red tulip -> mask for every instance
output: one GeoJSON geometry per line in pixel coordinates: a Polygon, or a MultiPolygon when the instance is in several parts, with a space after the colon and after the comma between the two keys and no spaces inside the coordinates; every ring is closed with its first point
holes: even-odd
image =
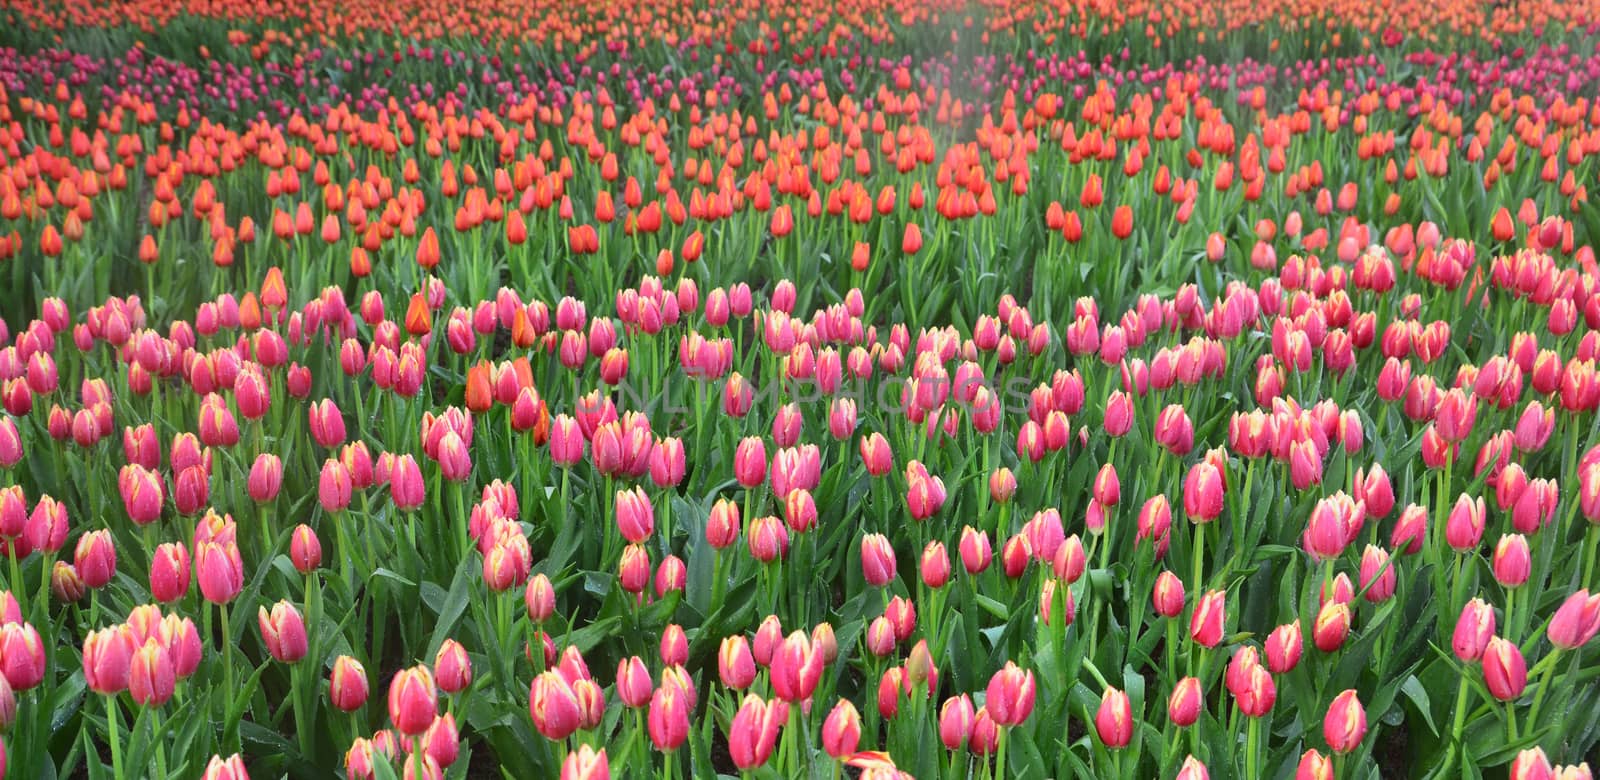
{"type": "Polygon", "coordinates": [[[836,760],[842,760],[856,752],[861,737],[862,725],[858,711],[848,699],[840,699],[824,721],[822,729],[822,741],[825,752],[836,760]]]}
{"type": "Polygon", "coordinates": [[[1221,471],[1210,462],[1202,461],[1190,468],[1184,480],[1183,499],[1186,516],[1192,521],[1198,523],[1206,523],[1217,518],[1223,509],[1225,488],[1221,471]]]}
{"type": "Polygon", "coordinates": [[[168,542],[157,547],[150,569],[149,577],[151,594],[159,603],[170,603],[178,600],[188,593],[190,582],[190,558],[186,548],[182,543],[168,542]]]}
{"type": "Polygon", "coordinates": [[[976,575],[987,569],[991,562],[992,552],[987,532],[976,530],[969,526],[964,526],[962,533],[959,549],[964,569],[970,574],[976,575]]]}
{"type": "Polygon", "coordinates": [[[789,705],[782,701],[766,701],[752,694],[746,696],[728,728],[728,742],[733,762],[740,770],[748,770],[765,764],[775,747],[779,731],[788,719],[789,705]]]}
{"type": "Polygon", "coordinates": [[[439,689],[447,693],[456,694],[463,692],[470,686],[473,675],[471,660],[463,646],[453,639],[446,639],[441,645],[436,655],[433,670],[434,678],[439,689]]]}
{"type": "Polygon", "coordinates": [[[1553,780],[1554,770],[1542,748],[1538,746],[1520,751],[1511,764],[1509,775],[1512,780],[1553,780]]]}
{"type": "Polygon", "coordinates": [[[874,431],[860,438],[859,447],[862,460],[868,474],[875,477],[884,476],[893,466],[893,456],[886,439],[879,433],[874,431]]]}
{"type": "Polygon", "coordinates": [[[1481,660],[1485,683],[1491,694],[1501,701],[1513,701],[1521,696],[1527,684],[1527,669],[1522,654],[1515,644],[1498,637],[1492,637],[1487,644],[1481,660]]]}
{"type": "Polygon", "coordinates": [[[1276,698],[1276,687],[1272,676],[1267,669],[1253,664],[1242,676],[1239,686],[1232,691],[1241,713],[1248,717],[1263,717],[1271,711],[1276,698]]]}
{"type": "Polygon", "coordinates": [[[1450,547],[1460,554],[1476,549],[1481,541],[1486,522],[1486,507],[1482,497],[1473,498],[1463,494],[1458,499],[1447,519],[1445,531],[1446,540],[1450,547]]]}
{"type": "Polygon", "coordinates": [[[754,519],[751,523],[747,533],[747,545],[753,558],[763,563],[771,563],[785,556],[789,546],[789,534],[786,525],[776,516],[765,516],[754,519]]]}
{"type": "Polygon", "coordinates": [[[920,462],[913,460],[908,463],[905,472],[907,486],[907,507],[913,519],[919,521],[925,520],[935,515],[941,510],[946,499],[946,490],[942,479],[936,476],[931,476],[920,462]]]}
{"type": "Polygon", "coordinates": [[[1101,742],[1109,749],[1120,749],[1127,746],[1131,741],[1134,728],[1133,718],[1129,699],[1126,693],[1120,690],[1108,687],[1104,692],[1095,719],[1096,732],[1101,742]]]}
{"type": "Polygon", "coordinates": [[[1174,780],[1209,780],[1209,775],[1205,765],[1193,756],[1189,755],[1185,758],[1174,780]]]}
{"type": "Polygon", "coordinates": [[[571,684],[558,671],[545,671],[534,680],[530,693],[530,711],[537,730],[548,739],[557,741],[562,740],[577,730],[580,724],[581,713],[578,698],[571,684]]]}
{"type": "Polygon", "coordinates": [[[615,516],[618,529],[623,538],[632,544],[640,544],[649,539],[654,529],[654,510],[649,498],[641,488],[635,487],[631,490],[617,490],[615,501],[615,516]]]}
{"type": "Polygon", "coordinates": [[[995,752],[998,744],[998,727],[986,707],[977,708],[974,714],[971,731],[968,737],[968,747],[973,754],[986,756],[995,752]]]}
{"type": "Polygon", "coordinates": [[[663,685],[655,690],[650,700],[647,724],[651,740],[656,749],[669,753],[677,749],[687,738],[690,726],[689,717],[689,705],[683,693],[675,686],[663,685]]]}
{"type": "Polygon", "coordinates": [[[877,587],[885,587],[896,578],[896,566],[894,550],[888,539],[881,534],[868,534],[861,539],[861,555],[863,574],[868,584],[877,587]]]}
{"type": "Polygon", "coordinates": [[[1325,740],[1335,754],[1344,754],[1352,752],[1359,747],[1367,731],[1367,719],[1365,711],[1354,690],[1345,690],[1336,696],[1330,705],[1324,720],[1323,729],[1325,740]]]}
{"type": "Polygon", "coordinates": [[[447,712],[437,718],[422,738],[426,757],[435,763],[441,771],[433,776],[443,778],[442,770],[454,764],[459,756],[460,742],[459,731],[453,714],[447,712]]]}
{"type": "Polygon", "coordinates": [[[731,636],[723,638],[718,655],[718,668],[719,678],[723,685],[736,690],[745,690],[754,680],[757,672],[755,660],[751,653],[749,642],[742,636],[731,636]]]}
{"type": "Polygon", "coordinates": [[[950,751],[960,750],[967,742],[971,734],[975,717],[975,712],[970,695],[962,694],[946,700],[941,707],[939,715],[939,731],[942,744],[950,751]]]}
{"type": "Polygon", "coordinates": [[[303,620],[298,610],[288,601],[278,601],[270,612],[264,607],[258,608],[258,621],[265,645],[274,659],[282,663],[294,663],[304,658],[308,651],[308,638],[303,620]]]}
{"type": "Polygon", "coordinates": [[[1348,603],[1336,600],[1330,600],[1322,605],[1313,628],[1314,642],[1318,649],[1326,653],[1334,652],[1341,647],[1349,634],[1352,614],[1348,603]]]}
{"type": "Polygon", "coordinates": [[[109,583],[116,570],[116,553],[115,544],[108,530],[102,529],[86,533],[80,537],[76,547],[74,564],[86,587],[97,590],[109,583]]]}
{"type": "Polygon", "coordinates": [[[432,724],[437,715],[437,704],[435,684],[432,674],[426,666],[419,665],[401,671],[392,680],[389,688],[388,705],[390,720],[401,734],[408,736],[422,735],[432,724]]]}
{"type": "Polygon", "coordinates": [[[1197,722],[1204,707],[1204,696],[1199,679],[1194,677],[1185,677],[1179,681],[1168,698],[1168,709],[1169,717],[1173,724],[1180,727],[1188,727],[1197,722]]]}
{"type": "Polygon", "coordinates": [[[1202,647],[1213,648],[1222,640],[1224,630],[1226,603],[1226,592],[1219,590],[1211,590],[1204,594],[1197,602],[1191,615],[1189,631],[1191,638],[1202,647]]]}
{"type": "Polygon", "coordinates": [[[559,780],[610,780],[609,768],[605,751],[603,748],[596,752],[589,744],[581,744],[579,748],[569,753],[562,766],[559,780]]]}
{"type": "Polygon", "coordinates": [[[225,759],[214,755],[210,760],[201,776],[201,780],[250,780],[241,756],[236,753],[225,759]]]}
{"type": "Polygon", "coordinates": [[[348,656],[340,656],[336,660],[330,675],[329,699],[335,708],[343,712],[353,712],[363,707],[367,701],[369,692],[367,676],[363,664],[348,656]]]}
{"type": "Polygon", "coordinates": [[[1269,636],[1265,646],[1268,668],[1272,673],[1281,674],[1291,671],[1297,666],[1302,654],[1303,638],[1298,619],[1294,623],[1277,626],[1269,636]]]}
{"type": "Polygon", "coordinates": [[[127,690],[133,656],[137,649],[133,632],[125,624],[89,633],[85,640],[82,656],[84,677],[89,689],[104,695],[114,695],[127,690]]]}
{"type": "Polygon", "coordinates": [[[296,527],[291,536],[290,559],[296,570],[302,574],[309,574],[320,567],[322,555],[322,551],[320,541],[313,530],[308,526],[301,524],[296,527]]]}
{"type": "Polygon", "coordinates": [[[1567,598],[1554,614],[1546,631],[1551,643],[1561,649],[1575,649],[1584,645],[1600,633],[1600,593],[1591,594],[1588,590],[1579,590],[1567,598]]]}
{"type": "Polygon", "coordinates": [[[336,449],[345,442],[346,432],[343,416],[338,407],[332,400],[325,398],[308,406],[309,427],[313,438],[318,444],[326,449],[336,449]]]}
{"type": "Polygon", "coordinates": [[[1036,684],[1031,670],[1023,670],[1010,661],[992,676],[986,690],[986,706],[995,723],[1001,726],[1012,726],[1020,724],[1026,720],[1033,710],[1036,694],[1036,684]]]}
{"type": "Polygon", "coordinates": [[[1385,601],[1394,595],[1398,578],[1394,563],[1387,552],[1373,545],[1368,545],[1363,553],[1359,576],[1365,600],[1375,604],[1385,601]]]}
{"type": "Polygon", "coordinates": [[[132,698],[137,704],[147,707],[161,707],[173,696],[176,683],[176,669],[166,647],[155,639],[150,639],[135,651],[130,662],[128,689],[132,698]]]}
{"type": "Polygon", "coordinates": [[[352,496],[353,482],[350,470],[339,460],[331,458],[325,461],[320,472],[318,487],[319,502],[324,510],[329,513],[339,512],[348,507],[352,496]]]}
{"type": "Polygon", "coordinates": [[[391,497],[397,508],[404,512],[411,512],[421,507],[425,499],[425,485],[419,464],[410,453],[396,456],[388,480],[391,497]]]}
{"type": "Polygon", "coordinates": [[[903,235],[902,242],[902,252],[907,255],[913,255],[920,251],[923,244],[923,239],[921,230],[917,223],[912,222],[906,224],[903,235]]]}
{"type": "Polygon", "coordinates": [[[1331,760],[1314,749],[1308,749],[1301,757],[1297,769],[1296,780],[1334,780],[1335,777],[1331,760]]]}
{"type": "Polygon", "coordinates": [[[27,623],[11,622],[0,626],[0,672],[13,690],[20,691],[31,690],[43,680],[46,670],[46,658],[39,634],[33,626],[27,623]]]}
{"type": "Polygon", "coordinates": [[[164,485],[158,473],[135,464],[127,464],[119,472],[118,486],[128,517],[137,525],[146,525],[159,519],[164,498],[164,485]]]}
{"type": "Polygon", "coordinates": [[[1156,578],[1152,600],[1156,612],[1163,617],[1173,618],[1182,613],[1186,598],[1184,586],[1181,580],[1169,570],[1163,570],[1156,578]]]}
{"type": "Polygon", "coordinates": [[[775,651],[769,666],[773,691],[779,699],[790,702],[800,702],[809,698],[820,680],[824,664],[821,654],[813,647],[809,636],[805,632],[795,631],[786,638],[775,651]]]}
{"type": "Polygon", "coordinates": [[[1509,588],[1519,587],[1528,581],[1531,570],[1531,555],[1527,538],[1519,534],[1502,535],[1496,546],[1492,561],[1492,570],[1497,582],[1509,588]]]}

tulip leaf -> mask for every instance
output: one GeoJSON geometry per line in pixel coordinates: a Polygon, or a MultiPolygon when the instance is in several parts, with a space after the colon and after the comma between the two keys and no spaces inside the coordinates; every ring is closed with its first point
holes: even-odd
{"type": "Polygon", "coordinates": [[[387,568],[380,567],[373,572],[373,577],[388,579],[409,588],[414,588],[418,587],[416,582],[394,571],[387,568]]]}
{"type": "Polygon", "coordinates": [[[473,578],[470,571],[473,565],[473,556],[468,556],[458,564],[450,589],[437,611],[437,618],[434,631],[429,643],[427,657],[431,657],[449,636],[467,608],[472,592],[473,578]]]}
{"type": "Polygon", "coordinates": [[[1402,684],[1400,689],[1412,702],[1418,709],[1430,731],[1435,737],[1439,736],[1439,731],[1433,719],[1431,703],[1426,689],[1414,674],[1406,677],[1402,684]]]}
{"type": "Polygon", "coordinates": [[[84,676],[80,671],[69,676],[51,692],[47,709],[51,712],[50,727],[52,732],[61,731],[72,717],[79,714],[87,686],[84,676]]]}

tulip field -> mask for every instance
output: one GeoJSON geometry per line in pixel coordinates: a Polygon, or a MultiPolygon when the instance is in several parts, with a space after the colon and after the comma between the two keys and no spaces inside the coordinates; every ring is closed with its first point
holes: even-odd
{"type": "Polygon", "coordinates": [[[1220,0],[1216,3],[1079,0],[305,0],[0,0],[0,778],[478,780],[642,778],[1589,779],[1600,753],[1600,202],[1600,0],[1220,0]]]}

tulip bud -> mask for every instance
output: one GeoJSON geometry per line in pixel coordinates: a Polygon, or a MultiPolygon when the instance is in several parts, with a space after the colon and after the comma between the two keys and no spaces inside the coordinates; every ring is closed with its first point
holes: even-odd
{"type": "Polygon", "coordinates": [[[1397,551],[1407,554],[1415,554],[1420,551],[1426,535],[1427,510],[1415,504],[1409,504],[1402,513],[1391,534],[1389,545],[1397,551]]]}
{"type": "Polygon", "coordinates": [[[322,552],[320,541],[313,530],[308,526],[301,524],[295,528],[291,537],[290,559],[296,570],[302,574],[309,574],[320,567],[322,552]]]}
{"type": "Polygon", "coordinates": [[[1471,662],[1480,660],[1495,630],[1495,616],[1492,608],[1482,600],[1474,598],[1465,605],[1453,633],[1452,647],[1457,657],[1464,661],[1471,662]]]}
{"type": "Polygon", "coordinates": [[[1487,644],[1481,660],[1485,683],[1491,694],[1501,701],[1509,702],[1521,697],[1527,682],[1527,669],[1523,656],[1515,644],[1498,637],[1492,637],[1487,644]]]}
{"type": "Polygon", "coordinates": [[[1326,653],[1334,652],[1342,646],[1349,634],[1352,617],[1351,609],[1346,602],[1331,600],[1324,603],[1318,614],[1313,630],[1314,642],[1318,649],[1326,653]]]}
{"type": "Polygon", "coordinates": [[[877,587],[885,587],[896,578],[896,564],[893,548],[888,539],[881,534],[868,534],[861,539],[861,555],[863,574],[868,584],[877,587]]]}
{"type": "Polygon", "coordinates": [[[1120,749],[1127,746],[1131,741],[1134,726],[1129,698],[1126,693],[1117,689],[1108,687],[1104,692],[1095,719],[1096,732],[1102,743],[1109,749],[1120,749]]]}
{"type": "Polygon", "coordinates": [[[1520,534],[1502,535],[1496,546],[1492,561],[1492,569],[1497,582],[1508,588],[1516,588],[1526,583],[1531,573],[1531,555],[1527,538],[1520,534]]]}
{"type": "Polygon", "coordinates": [[[457,694],[466,690],[471,683],[473,674],[471,660],[463,646],[453,639],[446,639],[441,645],[436,655],[433,671],[438,689],[450,694],[457,694]]]}
{"type": "Polygon", "coordinates": [[[825,751],[836,760],[842,760],[856,752],[861,736],[862,728],[859,713],[848,699],[841,699],[830,712],[823,725],[822,740],[825,751]]]}
{"type": "Polygon", "coordinates": [[[611,780],[606,754],[603,748],[597,751],[588,744],[581,744],[578,749],[570,752],[564,762],[558,780],[611,780]]]}
{"type": "Polygon", "coordinates": [[[663,685],[655,690],[650,701],[647,722],[648,730],[652,743],[657,750],[670,753],[678,748],[687,739],[689,731],[689,702],[681,690],[675,685],[663,685]]]}
{"type": "Polygon", "coordinates": [[[1219,590],[1211,590],[1198,600],[1191,615],[1189,631],[1191,638],[1198,644],[1206,648],[1214,648],[1221,640],[1224,632],[1226,601],[1226,592],[1219,590]]]}
{"type": "Polygon", "coordinates": [[[988,535],[986,531],[980,531],[964,525],[960,542],[959,549],[964,569],[970,574],[975,575],[980,573],[987,569],[991,562],[992,552],[988,535]]]}
{"type": "Polygon", "coordinates": [[[752,694],[746,696],[728,727],[728,744],[734,764],[741,770],[747,770],[766,764],[776,744],[779,731],[788,719],[789,705],[782,701],[766,701],[752,694]]]}
{"type": "Polygon", "coordinates": [[[367,701],[369,692],[367,676],[362,664],[349,656],[340,656],[336,660],[330,676],[329,700],[337,710],[348,713],[356,711],[363,707],[367,701]]]}
{"type": "Polygon", "coordinates": [[[149,577],[151,594],[159,603],[170,603],[178,600],[188,593],[190,582],[190,558],[186,547],[182,543],[168,542],[157,547],[150,569],[149,577]]]}
{"type": "Polygon", "coordinates": [[[1032,712],[1036,695],[1036,684],[1031,670],[1024,671],[1009,660],[1004,667],[992,676],[986,690],[986,705],[995,723],[1001,726],[1013,726],[1024,722],[1032,712]]]}
{"type": "Polygon", "coordinates": [[[1303,642],[1299,621],[1290,624],[1280,625],[1270,634],[1265,647],[1266,651],[1268,668],[1272,673],[1283,674],[1293,670],[1297,665],[1302,654],[1303,642]]]}
{"type": "Polygon", "coordinates": [[[1600,633],[1600,593],[1591,594],[1588,590],[1579,590],[1567,598],[1557,610],[1546,630],[1550,640],[1555,647],[1563,649],[1575,649],[1584,645],[1600,633]]]}
{"type": "Polygon", "coordinates": [[[778,646],[784,640],[781,624],[776,615],[769,615],[758,627],[752,647],[753,657],[756,663],[763,667],[769,666],[778,646]]]}
{"type": "Polygon", "coordinates": [[[226,759],[216,756],[211,758],[202,775],[200,780],[250,780],[241,756],[236,753],[226,759]]]}
{"type": "Polygon", "coordinates": [[[1331,760],[1314,749],[1309,749],[1302,755],[1297,768],[1296,780],[1334,780],[1335,777],[1331,760]]]}
{"type": "Polygon", "coordinates": [[[1180,578],[1169,570],[1163,570],[1157,577],[1154,588],[1153,601],[1155,611],[1163,617],[1170,618],[1176,617],[1182,613],[1186,598],[1184,586],[1180,578]]]}
{"type": "Polygon", "coordinates": [[[82,656],[84,677],[89,689],[104,695],[114,695],[127,690],[133,656],[137,649],[133,632],[125,624],[92,632],[85,639],[82,656]]]}
{"type": "Polygon", "coordinates": [[[1324,737],[1330,748],[1336,754],[1348,754],[1359,747],[1367,731],[1367,719],[1365,711],[1354,689],[1344,691],[1337,695],[1330,705],[1324,720],[1323,729],[1324,737]]]}
{"type": "Polygon", "coordinates": [[[1204,698],[1199,679],[1194,677],[1185,677],[1178,682],[1169,697],[1168,702],[1169,717],[1174,725],[1187,728],[1197,722],[1204,707],[1204,698]]]}
{"type": "Polygon", "coordinates": [[[136,651],[131,660],[129,676],[129,691],[132,699],[141,706],[159,708],[171,698],[175,690],[176,680],[176,669],[165,645],[152,638],[136,651]]]}
{"type": "Polygon", "coordinates": [[[294,663],[304,658],[308,651],[308,638],[303,620],[297,609],[288,601],[279,601],[270,612],[264,607],[258,608],[258,621],[264,642],[273,658],[282,663],[294,663]]]}
{"type": "Polygon", "coordinates": [[[1465,553],[1478,547],[1485,529],[1486,517],[1486,507],[1482,497],[1472,498],[1464,494],[1458,498],[1448,517],[1445,530],[1446,540],[1450,547],[1459,553],[1465,553]]]}
{"type": "Polygon", "coordinates": [[[1512,780],[1553,780],[1554,770],[1542,748],[1538,746],[1520,751],[1511,764],[1509,776],[1512,780]]]}
{"type": "Polygon", "coordinates": [[[389,688],[388,707],[391,721],[401,734],[408,736],[421,735],[431,726],[437,715],[437,702],[435,684],[432,674],[426,666],[419,665],[399,672],[392,680],[389,688]]]}
{"type": "Polygon", "coordinates": [[[723,638],[718,655],[718,668],[719,678],[723,685],[736,690],[743,690],[753,683],[757,673],[756,662],[747,639],[743,636],[732,636],[723,638]]]}
{"type": "Polygon", "coordinates": [[[534,679],[530,693],[530,712],[537,730],[548,739],[559,741],[564,739],[578,729],[582,715],[578,698],[572,686],[559,672],[553,670],[544,672],[534,679]]]}
{"type": "Polygon", "coordinates": [[[1360,580],[1365,600],[1373,604],[1381,603],[1392,597],[1395,591],[1398,577],[1395,568],[1395,564],[1387,552],[1373,545],[1368,545],[1364,551],[1360,569],[1360,580]]]}
{"type": "Polygon", "coordinates": [[[85,586],[90,589],[99,589],[109,583],[116,570],[116,553],[115,544],[108,530],[103,529],[85,533],[79,540],[76,547],[74,565],[85,586]]]}

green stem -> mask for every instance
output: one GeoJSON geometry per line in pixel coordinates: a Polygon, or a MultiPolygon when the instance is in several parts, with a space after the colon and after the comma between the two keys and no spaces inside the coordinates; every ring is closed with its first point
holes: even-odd
{"type": "Polygon", "coordinates": [[[116,695],[105,695],[104,698],[108,728],[108,740],[112,758],[113,777],[120,778],[124,777],[121,767],[121,750],[119,732],[119,718],[116,695]]]}
{"type": "Polygon", "coordinates": [[[1579,584],[1580,588],[1594,587],[1600,584],[1590,585],[1594,582],[1593,575],[1597,560],[1600,560],[1600,527],[1592,524],[1587,527],[1585,534],[1588,542],[1583,557],[1584,561],[1582,578],[1579,584]]]}
{"type": "Polygon", "coordinates": [[[1458,686],[1458,692],[1453,720],[1452,730],[1451,751],[1446,760],[1445,771],[1440,773],[1441,778],[1447,772],[1457,752],[1462,750],[1461,738],[1465,722],[1465,718],[1468,702],[1469,686],[1464,675],[1458,686]]]}
{"type": "Polygon", "coordinates": [[[1552,654],[1539,665],[1545,666],[1544,671],[1539,680],[1539,687],[1528,714],[1528,724],[1535,724],[1544,699],[1551,686],[1553,673],[1557,665],[1556,660],[1563,650],[1559,646],[1552,649],[1552,654]]]}
{"type": "Polygon", "coordinates": [[[1253,780],[1259,779],[1259,767],[1260,717],[1250,717],[1248,726],[1245,780],[1253,780]]]}
{"type": "Polygon", "coordinates": [[[1006,727],[999,727],[997,730],[997,747],[996,776],[1002,778],[1008,777],[1006,766],[1006,741],[1007,731],[1006,727]]]}
{"type": "MultiPolygon", "coordinates": [[[[224,664],[223,671],[224,676],[223,685],[223,692],[224,696],[223,707],[226,722],[233,720],[225,716],[233,706],[234,666],[234,653],[231,629],[231,618],[226,605],[219,604],[218,609],[221,621],[224,664]]],[[[224,746],[232,744],[229,733],[224,734],[224,746]]]]}

